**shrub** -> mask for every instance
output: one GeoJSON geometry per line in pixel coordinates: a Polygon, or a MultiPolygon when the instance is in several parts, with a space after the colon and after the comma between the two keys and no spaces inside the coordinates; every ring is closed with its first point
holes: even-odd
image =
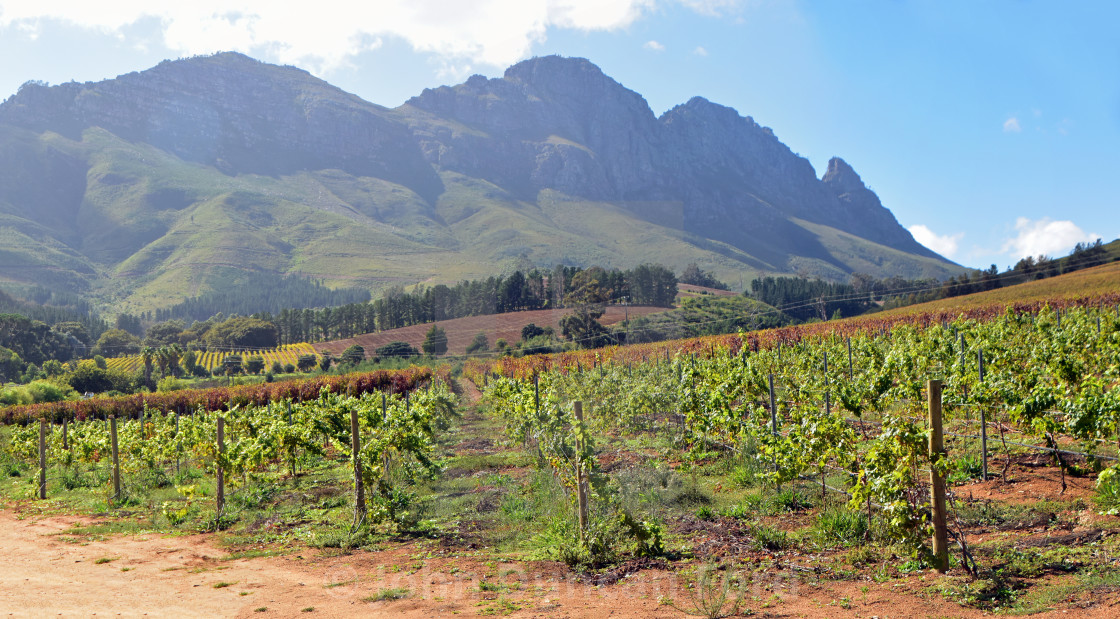
{"type": "Polygon", "coordinates": [[[448,348],[448,338],[445,330],[433,324],[426,334],[422,347],[425,354],[436,356],[446,353],[448,348]]]}
{"type": "Polygon", "coordinates": [[[467,354],[472,354],[481,352],[485,352],[489,350],[489,343],[486,334],[480,331],[474,338],[471,343],[467,346],[466,351],[467,354]]]}
{"type": "Polygon", "coordinates": [[[1120,470],[1116,467],[1110,467],[1099,474],[1096,485],[1097,493],[1095,500],[1102,513],[1108,515],[1115,515],[1120,514],[1120,470]]]}
{"type": "Polygon", "coordinates": [[[822,511],[817,517],[814,527],[814,533],[820,543],[827,546],[850,546],[860,543],[866,536],[868,529],[866,520],[862,514],[850,510],[833,507],[822,511]]]}
{"type": "Polygon", "coordinates": [[[528,340],[545,334],[545,330],[533,323],[529,323],[522,328],[521,333],[521,340],[528,340]]]}
{"type": "Polygon", "coordinates": [[[308,372],[315,368],[318,362],[316,355],[309,353],[299,355],[297,362],[297,368],[302,372],[308,372]]]}
{"type": "Polygon", "coordinates": [[[25,386],[14,385],[0,390],[0,404],[11,406],[20,405],[28,405],[33,403],[34,399],[25,386]]]}
{"type": "Polygon", "coordinates": [[[351,365],[355,365],[365,360],[365,351],[363,347],[357,344],[353,344],[343,351],[339,359],[340,363],[351,365]]]}
{"type": "Polygon", "coordinates": [[[66,399],[74,391],[67,385],[65,388],[53,382],[44,380],[37,380],[27,385],[27,389],[35,403],[54,402],[58,402],[66,399]]]}
{"type": "Polygon", "coordinates": [[[412,357],[421,355],[419,351],[406,342],[396,341],[377,348],[375,353],[380,357],[412,357]]]}
{"type": "Polygon", "coordinates": [[[245,371],[254,375],[258,374],[263,370],[265,365],[263,358],[258,355],[254,355],[247,358],[245,362],[245,371]]]}
{"type": "Polygon", "coordinates": [[[159,381],[157,385],[157,391],[162,393],[182,390],[187,388],[187,383],[179,379],[172,377],[165,377],[159,381]]]}

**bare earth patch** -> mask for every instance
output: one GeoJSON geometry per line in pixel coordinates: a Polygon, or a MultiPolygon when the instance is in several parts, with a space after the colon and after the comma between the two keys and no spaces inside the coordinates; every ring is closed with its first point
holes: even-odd
{"type": "MultiPolygon", "coordinates": [[[[522,328],[531,323],[543,328],[551,326],[558,335],[560,331],[559,320],[570,313],[570,309],[524,311],[453,319],[433,323],[448,332],[448,354],[461,355],[479,332],[485,333],[492,349],[499,338],[513,344],[520,340],[522,328]]],[[[312,344],[318,353],[329,352],[336,357],[353,344],[360,344],[369,356],[373,355],[375,349],[395,341],[405,341],[419,350],[433,322],[385,331],[360,335],[352,338],[312,344]]],[[[670,308],[647,306],[627,306],[609,305],[599,322],[606,326],[632,318],[666,311],[670,308]]]]}
{"type": "MultiPolygon", "coordinates": [[[[307,549],[282,556],[230,560],[211,534],[125,536],[85,543],[66,542],[57,533],[91,519],[66,516],[19,519],[15,510],[0,510],[0,543],[7,558],[0,566],[0,605],[8,616],[104,616],[248,617],[271,616],[383,616],[406,617],[504,615],[519,617],[681,617],[681,612],[658,602],[665,595],[688,608],[687,575],[660,561],[621,567],[598,578],[575,574],[562,564],[547,562],[508,562],[427,541],[391,543],[384,550],[334,554],[307,549]]],[[[941,577],[927,572],[879,584],[867,579],[832,581],[791,569],[765,570],[748,575],[752,595],[746,607],[763,617],[980,617],[984,613],[957,605],[928,590],[941,577]]],[[[1099,617],[1108,615],[1120,593],[1100,590],[1088,609],[1072,608],[1036,616],[1099,617]]]]}

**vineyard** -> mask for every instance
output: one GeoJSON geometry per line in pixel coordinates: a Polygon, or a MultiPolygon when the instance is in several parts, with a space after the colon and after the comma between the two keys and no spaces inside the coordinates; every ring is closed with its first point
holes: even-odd
{"type": "Polygon", "coordinates": [[[456,414],[454,399],[443,383],[405,394],[366,393],[358,397],[323,390],[319,398],[302,402],[280,401],[261,406],[234,406],[224,411],[209,411],[201,407],[186,414],[145,410],[135,418],[76,421],[47,431],[47,422],[12,428],[7,455],[18,461],[40,461],[41,476],[29,478],[43,498],[51,486],[104,492],[108,506],[134,506],[160,488],[160,502],[149,506],[168,524],[223,528],[239,519],[243,511],[257,506],[275,487],[276,480],[322,466],[336,455],[354,464],[356,487],[370,489],[367,502],[361,490],[355,512],[372,523],[408,523],[411,481],[434,475],[433,432],[446,428],[456,414]],[[200,498],[216,495],[216,502],[200,498]]]}
{"type": "MultiPolygon", "coordinates": [[[[578,505],[580,538],[570,540],[576,562],[609,562],[617,549],[597,547],[593,540],[616,522],[627,523],[616,535],[631,542],[636,555],[655,553],[662,540],[659,525],[640,519],[624,499],[631,482],[625,473],[610,475],[604,458],[617,459],[595,442],[644,441],[674,447],[645,457],[676,469],[721,467],[737,485],[771,487],[794,513],[810,506],[807,497],[819,493],[818,505],[839,504],[849,545],[871,539],[896,548],[919,564],[936,565],[930,544],[932,533],[931,474],[958,486],[998,478],[1007,483],[1011,466],[1025,457],[1051,461],[1060,471],[1063,494],[1067,476],[1098,475],[1098,509],[1114,514],[1120,511],[1120,482],[1114,469],[1120,438],[1120,318],[1114,307],[1093,306],[1004,312],[998,316],[937,321],[923,316],[919,324],[893,324],[891,329],[864,328],[853,335],[780,332],[764,346],[748,335],[745,344],[731,349],[712,340],[689,342],[676,352],[646,350],[627,354],[497,363],[481,375],[486,400],[503,419],[508,437],[551,468],[578,505]],[[931,453],[930,424],[935,396],[938,427],[943,422],[948,454],[931,453]]],[[[970,546],[966,524],[977,510],[950,489],[948,496],[958,525],[947,530],[957,552],[954,563],[974,577],[1003,578],[991,568],[1000,553],[970,546]]],[[[720,514],[701,506],[700,520],[719,520],[725,528],[756,518],[764,503],[757,493],[720,514]]],[[[796,545],[794,533],[755,525],[747,526],[741,544],[779,551],[796,545]]],[[[726,538],[707,549],[734,555],[743,551],[726,538]]],[[[975,600],[980,605],[999,603],[999,591],[988,591],[975,600]]]]}
{"type": "Polygon", "coordinates": [[[207,389],[186,389],[169,392],[148,393],[6,407],[0,411],[0,422],[26,424],[32,420],[43,419],[56,423],[68,420],[105,419],[111,416],[137,418],[145,410],[185,413],[192,410],[219,411],[238,406],[262,406],[279,400],[302,401],[318,398],[323,391],[356,395],[383,391],[400,394],[415,390],[419,385],[431,382],[437,373],[446,382],[449,378],[446,369],[436,370],[414,366],[403,370],[380,370],[372,372],[358,372],[339,375],[322,375],[304,379],[207,389]]]}
{"type": "MultiPolygon", "coordinates": [[[[446,369],[320,378],[273,392],[228,393],[183,401],[135,399],[71,409],[19,409],[3,431],[1,494],[20,501],[37,497],[89,506],[100,515],[123,514],[156,530],[221,530],[236,548],[369,548],[373,554],[400,543],[413,572],[426,563],[452,575],[462,560],[481,565],[562,565],[588,587],[614,587],[645,572],[668,575],[683,587],[633,601],[650,614],[673,611],[712,617],[776,606],[790,614],[818,613],[788,585],[816,604],[813,591],[836,591],[829,609],[846,609],[853,591],[881,588],[932,615],[1093,608],[1120,591],[1120,466],[1120,295],[861,319],[620,348],[467,361],[458,380],[446,369]],[[917,576],[929,567],[948,571],[935,584],[917,576]],[[449,387],[455,388],[478,402],[463,409],[449,387]]],[[[481,601],[455,608],[493,615],[552,608],[534,588],[503,580],[504,569],[479,567],[471,586],[481,601]]]]}
{"type": "MultiPolygon", "coordinates": [[[[273,349],[245,349],[217,351],[213,350],[199,352],[194,363],[210,372],[221,366],[225,357],[232,354],[237,354],[245,358],[252,356],[262,356],[266,369],[276,363],[295,366],[300,355],[317,353],[309,343],[286,344],[273,349]]],[[[108,369],[132,372],[141,372],[145,366],[141,355],[130,355],[130,356],[107,358],[106,363],[108,369]]]]}

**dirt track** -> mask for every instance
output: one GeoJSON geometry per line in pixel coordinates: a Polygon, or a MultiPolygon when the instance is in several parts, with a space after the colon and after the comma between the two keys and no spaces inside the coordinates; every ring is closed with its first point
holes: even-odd
{"type": "MultiPolygon", "coordinates": [[[[402,544],[383,551],[326,556],[311,548],[284,556],[232,559],[207,535],[164,536],[150,535],[118,537],[102,541],[73,540],[57,534],[78,523],[88,523],[90,519],[70,516],[19,519],[11,509],[0,510],[0,544],[7,560],[0,565],[0,615],[20,617],[73,616],[250,617],[406,617],[504,615],[519,617],[682,617],[683,613],[657,603],[662,595],[688,600],[674,573],[656,569],[640,571],[613,585],[599,587],[575,582],[563,566],[549,563],[503,563],[422,544],[402,544]],[[368,602],[364,598],[390,587],[407,587],[410,596],[398,601],[368,602]]],[[[921,591],[930,584],[919,575],[905,583],[833,582],[790,573],[751,575],[755,596],[748,604],[757,617],[978,617],[982,614],[921,591]]],[[[1036,616],[1101,617],[1114,607],[1061,611],[1036,616]]]]}
{"type": "Polygon", "coordinates": [[[593,587],[574,584],[561,566],[545,563],[532,575],[522,564],[495,564],[451,555],[422,561],[416,558],[423,549],[407,545],[381,552],[326,556],[313,549],[282,556],[228,560],[229,552],[215,546],[210,535],[159,536],[149,535],[117,537],[102,541],[71,540],[57,534],[91,519],[67,516],[19,519],[11,509],[0,510],[0,545],[7,559],[0,566],[0,615],[20,617],[71,616],[252,617],[335,617],[368,616],[419,617],[459,614],[470,616],[514,611],[516,616],[613,617],[681,616],[650,599],[619,602],[620,590],[600,592],[593,587]],[[362,600],[385,588],[407,587],[410,596],[398,601],[369,602],[362,600]],[[504,583],[497,592],[482,590],[478,582],[489,574],[491,582],[504,583]]]}

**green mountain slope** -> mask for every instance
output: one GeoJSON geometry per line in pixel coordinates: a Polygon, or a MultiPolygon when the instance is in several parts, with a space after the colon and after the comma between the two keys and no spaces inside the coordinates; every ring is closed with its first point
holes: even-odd
{"type": "Polygon", "coordinates": [[[692,261],[729,282],[747,281],[759,274],[803,273],[838,280],[855,271],[910,277],[949,276],[963,269],[915,243],[845,162],[834,160],[822,180],[769,130],[727,108],[696,99],[656,119],[643,100],[582,59],[535,59],[512,67],[502,79],[472,78],[462,85],[430,90],[393,111],[364,101],[294,68],[267,65],[233,53],[173,62],[104,82],[48,87],[30,83],[0,106],[0,281],[10,288],[41,286],[78,292],[127,312],[168,306],[204,291],[237,286],[249,272],[300,274],[338,286],[362,286],[375,292],[397,285],[459,281],[519,267],[564,263],[625,268],[652,261],[680,269],[692,261]]]}

